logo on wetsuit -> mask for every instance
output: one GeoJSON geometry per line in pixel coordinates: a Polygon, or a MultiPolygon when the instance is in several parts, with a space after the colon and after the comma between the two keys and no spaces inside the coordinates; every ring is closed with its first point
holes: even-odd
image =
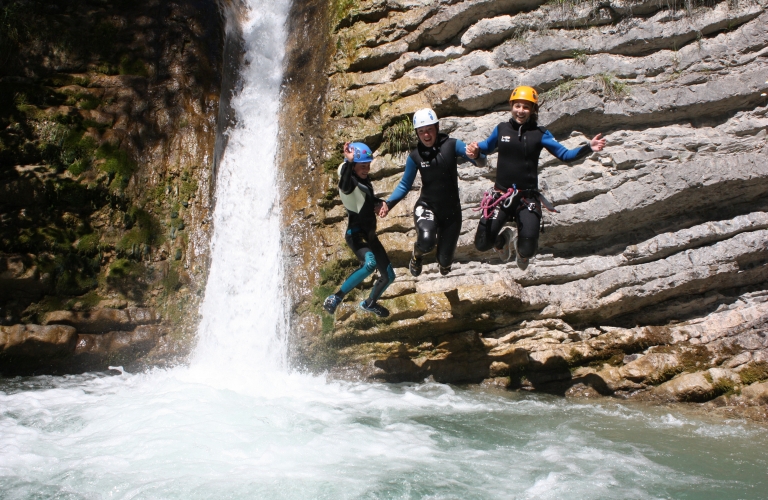
{"type": "Polygon", "coordinates": [[[421,168],[427,168],[431,166],[430,162],[422,161],[421,164],[421,168]]]}
{"type": "Polygon", "coordinates": [[[423,220],[432,221],[434,220],[434,214],[429,210],[424,209],[422,206],[417,206],[414,212],[417,218],[417,223],[423,220]]]}
{"type": "Polygon", "coordinates": [[[502,136],[501,138],[501,142],[510,142],[511,136],[502,136]]]}

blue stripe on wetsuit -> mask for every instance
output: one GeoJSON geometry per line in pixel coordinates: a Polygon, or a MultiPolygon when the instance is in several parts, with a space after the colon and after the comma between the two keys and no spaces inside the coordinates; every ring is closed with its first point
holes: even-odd
{"type": "MultiPolygon", "coordinates": [[[[557,141],[550,132],[546,130],[541,140],[542,144],[549,152],[562,161],[569,162],[584,155],[584,153],[591,152],[591,148],[589,144],[584,145],[574,149],[569,149],[557,141]]],[[[477,144],[481,152],[488,154],[496,150],[498,143],[498,125],[486,140],[477,144]]]]}
{"type": "Polygon", "coordinates": [[[366,252],[365,257],[365,261],[361,267],[350,275],[344,282],[341,287],[341,291],[345,294],[349,292],[365,280],[376,268],[376,261],[372,252],[366,252]]]}
{"type": "MultiPolygon", "coordinates": [[[[411,188],[418,172],[418,166],[414,160],[409,156],[407,160],[403,177],[398,185],[386,201],[387,205],[395,204],[403,199],[407,194],[411,188]]],[[[456,157],[463,157],[476,166],[476,161],[468,157],[466,153],[466,144],[460,140],[456,140],[455,147],[455,153],[456,157]]]]}

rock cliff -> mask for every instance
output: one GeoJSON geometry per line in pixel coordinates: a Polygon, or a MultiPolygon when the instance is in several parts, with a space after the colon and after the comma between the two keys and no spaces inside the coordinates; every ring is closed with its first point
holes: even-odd
{"type": "Polygon", "coordinates": [[[165,362],[184,354],[193,340],[196,312],[206,276],[214,146],[222,69],[223,19],[215,2],[194,0],[137,2],[4,0],[0,2],[0,274],[0,374],[58,373],[165,362]]]}
{"type": "Polygon", "coordinates": [[[295,49],[290,64],[298,64],[308,47],[331,46],[331,54],[317,54],[325,68],[306,67],[304,86],[288,84],[293,99],[315,106],[312,118],[289,109],[293,136],[288,137],[285,216],[293,231],[286,247],[294,281],[294,359],[311,369],[392,381],[434,379],[446,382],[475,382],[580,395],[601,394],[683,401],[717,400],[729,404],[760,399],[732,395],[768,377],[768,96],[768,14],[765,1],[711,2],[538,0],[336,0],[317,7],[315,31],[294,32],[295,49]],[[345,302],[333,319],[320,311],[319,304],[357,264],[343,243],[344,211],[335,193],[333,172],[344,140],[363,140],[376,150],[372,171],[376,191],[385,196],[397,185],[415,138],[407,120],[416,109],[432,106],[441,118],[441,130],[467,142],[485,139],[496,124],[509,119],[507,100],[514,85],[536,86],[544,98],[539,122],[570,148],[601,131],[607,138],[606,150],[566,166],[544,151],[539,166],[540,186],[560,212],[545,214],[539,253],[525,272],[491,252],[479,253],[472,244],[478,216],[474,209],[495,175],[495,154],[486,169],[460,164],[460,191],[464,220],[454,271],[442,278],[428,256],[423,274],[414,279],[405,268],[415,237],[411,215],[419,185],[379,224],[379,235],[394,262],[398,278],[384,296],[392,316],[379,320],[354,311],[355,296],[345,302]]]}

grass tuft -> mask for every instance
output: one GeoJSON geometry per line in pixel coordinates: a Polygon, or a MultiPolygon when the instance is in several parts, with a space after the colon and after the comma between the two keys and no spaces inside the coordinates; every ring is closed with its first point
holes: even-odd
{"type": "Polygon", "coordinates": [[[417,137],[411,121],[406,116],[385,130],[383,135],[384,139],[384,145],[388,153],[406,152],[411,150],[416,145],[417,137]]]}

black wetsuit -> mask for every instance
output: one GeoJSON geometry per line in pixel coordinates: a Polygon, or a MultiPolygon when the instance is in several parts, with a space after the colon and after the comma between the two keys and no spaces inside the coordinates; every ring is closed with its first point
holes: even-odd
{"type": "Polygon", "coordinates": [[[348,209],[348,226],[345,235],[345,240],[360,261],[361,267],[349,276],[340,289],[341,295],[346,294],[359,284],[375,270],[379,270],[379,277],[374,284],[372,291],[369,297],[370,303],[375,303],[386,289],[395,280],[395,275],[385,250],[376,235],[376,215],[373,207],[384,200],[375,197],[372,184],[369,179],[361,179],[353,173],[353,163],[345,162],[341,169],[338,187],[342,193],[351,194],[357,187],[365,194],[365,202],[358,212],[348,209]]]}
{"type": "MultiPolygon", "coordinates": [[[[507,203],[503,202],[496,206],[488,218],[481,217],[475,237],[475,247],[481,251],[489,250],[495,246],[500,247],[503,242],[498,241],[499,232],[508,221],[516,219],[518,231],[518,252],[522,258],[531,258],[537,250],[541,216],[541,204],[538,191],[538,164],[541,151],[545,148],[560,160],[568,162],[582,158],[592,152],[591,147],[587,144],[575,149],[569,149],[556,141],[549,131],[542,127],[538,127],[534,120],[521,125],[512,120],[499,124],[488,139],[478,144],[481,151],[487,154],[498,148],[497,174],[494,189],[504,192],[515,186],[520,193],[507,203]]],[[[502,194],[497,192],[494,201],[502,194]]]]}
{"type": "Polygon", "coordinates": [[[417,230],[417,240],[414,246],[414,255],[419,257],[437,247],[436,258],[441,267],[447,268],[451,266],[461,229],[462,216],[458,185],[458,172],[457,157],[462,156],[473,162],[466,155],[466,147],[463,142],[440,133],[432,147],[425,146],[421,143],[410,153],[403,178],[386,202],[390,209],[403,199],[412,186],[417,172],[421,175],[422,185],[419,198],[414,207],[414,223],[417,230]]]}

